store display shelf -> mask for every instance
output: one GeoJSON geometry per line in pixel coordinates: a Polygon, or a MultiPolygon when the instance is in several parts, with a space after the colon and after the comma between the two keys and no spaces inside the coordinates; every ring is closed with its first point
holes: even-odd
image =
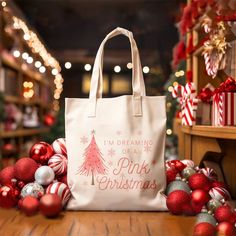
{"type": "Polygon", "coordinates": [[[223,139],[229,139],[236,140],[236,127],[230,126],[217,127],[211,126],[196,125],[191,127],[189,126],[181,126],[181,129],[183,133],[198,136],[207,137],[223,139]]]}
{"type": "Polygon", "coordinates": [[[51,130],[48,128],[40,128],[36,129],[20,129],[12,131],[1,132],[0,134],[0,138],[7,138],[27,136],[36,135],[49,132],[51,130]]]}

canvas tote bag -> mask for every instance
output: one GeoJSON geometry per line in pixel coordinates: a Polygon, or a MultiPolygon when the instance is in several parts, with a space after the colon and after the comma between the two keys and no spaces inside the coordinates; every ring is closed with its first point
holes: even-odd
{"type": "Polygon", "coordinates": [[[67,208],[71,210],[136,210],[145,211],[166,210],[165,198],[162,193],[166,186],[164,160],[165,132],[166,122],[165,97],[161,96],[146,96],[141,64],[137,47],[135,41],[131,32],[122,28],[117,28],[108,34],[101,44],[96,56],[92,74],[89,99],[66,98],[65,122],[66,128],[66,143],[68,151],[68,184],[71,190],[72,198],[69,202],[67,208]],[[133,65],[132,74],[132,84],[133,94],[110,98],[102,98],[103,78],[102,74],[103,64],[103,56],[104,46],[107,40],[119,34],[122,34],[128,37],[131,45],[132,61],[133,65]]]}

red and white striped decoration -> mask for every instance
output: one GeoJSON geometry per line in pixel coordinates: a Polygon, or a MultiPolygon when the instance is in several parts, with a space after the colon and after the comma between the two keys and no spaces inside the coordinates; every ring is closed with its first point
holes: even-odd
{"type": "Polygon", "coordinates": [[[57,175],[63,175],[67,173],[67,158],[63,155],[59,154],[55,154],[49,159],[48,164],[48,166],[52,168],[56,176],[57,175]]]}
{"type": "Polygon", "coordinates": [[[174,87],[172,91],[172,96],[175,98],[179,97],[179,101],[181,106],[181,112],[182,124],[185,125],[191,126],[195,124],[196,120],[196,113],[198,101],[197,97],[196,90],[194,83],[191,82],[187,83],[185,87],[179,84],[175,86],[174,87]]]}
{"type": "Polygon", "coordinates": [[[51,184],[47,187],[46,192],[47,193],[49,193],[56,194],[61,197],[62,201],[62,205],[65,206],[71,197],[71,193],[69,187],[65,184],[60,182],[56,182],[51,184]]]}
{"type": "Polygon", "coordinates": [[[218,177],[214,169],[207,167],[205,168],[203,168],[199,171],[202,173],[210,179],[213,180],[217,180],[218,178],[218,177]]]}
{"type": "Polygon", "coordinates": [[[230,199],[230,194],[225,188],[219,187],[215,187],[213,188],[209,191],[209,195],[214,199],[215,199],[219,201],[225,200],[225,201],[230,199]]]}
{"type": "Polygon", "coordinates": [[[184,159],[186,160],[182,160],[180,161],[188,167],[193,168],[195,167],[195,166],[194,162],[192,160],[184,159]]]}
{"type": "Polygon", "coordinates": [[[65,138],[60,138],[56,139],[52,144],[52,148],[53,147],[55,153],[64,155],[66,158],[67,156],[66,142],[65,138]]]}
{"type": "Polygon", "coordinates": [[[210,54],[207,52],[205,52],[204,55],[205,64],[206,68],[206,71],[209,76],[212,76],[212,79],[213,77],[214,79],[217,74],[219,67],[218,65],[217,67],[217,63],[214,63],[211,58],[210,54]]]}

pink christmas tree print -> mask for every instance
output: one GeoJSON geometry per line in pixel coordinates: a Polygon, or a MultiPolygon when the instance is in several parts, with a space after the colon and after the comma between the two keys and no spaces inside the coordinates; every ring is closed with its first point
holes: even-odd
{"type": "Polygon", "coordinates": [[[94,137],[95,131],[92,131],[92,138],[90,144],[86,147],[83,157],[84,155],[84,161],[82,165],[79,169],[79,173],[82,175],[86,175],[87,176],[91,175],[92,176],[92,180],[91,185],[94,185],[94,176],[98,174],[102,174],[105,175],[106,173],[106,167],[104,163],[104,160],[94,137]]]}

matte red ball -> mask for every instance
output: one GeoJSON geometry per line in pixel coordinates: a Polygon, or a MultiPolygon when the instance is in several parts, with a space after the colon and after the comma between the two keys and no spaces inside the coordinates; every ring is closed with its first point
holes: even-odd
{"type": "Polygon", "coordinates": [[[217,221],[219,222],[223,222],[225,221],[230,222],[232,215],[232,208],[230,206],[226,205],[222,206],[221,206],[216,209],[214,213],[214,215],[217,221]]]}
{"type": "Polygon", "coordinates": [[[62,201],[60,197],[56,194],[46,194],[41,197],[39,207],[40,211],[44,216],[49,217],[56,217],[61,212],[62,208],[62,201]]]}
{"type": "Polygon", "coordinates": [[[194,227],[194,231],[193,235],[196,236],[214,236],[216,231],[215,227],[211,224],[206,222],[203,222],[198,224],[194,227]]]}
{"type": "Polygon", "coordinates": [[[28,183],[34,181],[34,176],[35,172],[38,168],[38,165],[33,159],[29,158],[25,157],[27,158],[22,158],[17,161],[14,167],[15,173],[15,177],[19,180],[23,181],[26,183],[28,183]]]}
{"type": "Polygon", "coordinates": [[[178,190],[171,192],[168,196],[166,202],[167,206],[171,213],[178,215],[183,213],[183,206],[184,206],[190,202],[190,195],[184,191],[180,190],[178,190]]]}
{"type": "Polygon", "coordinates": [[[209,180],[204,174],[200,173],[197,173],[193,174],[193,175],[189,177],[188,182],[189,185],[192,190],[200,189],[204,190],[208,192],[210,190],[211,186],[211,184],[209,180]]]}
{"type": "Polygon", "coordinates": [[[173,181],[175,180],[176,176],[178,173],[178,171],[174,168],[170,168],[166,170],[166,172],[167,184],[168,184],[173,181]]]}
{"type": "Polygon", "coordinates": [[[201,189],[196,189],[198,190],[195,190],[191,193],[190,198],[191,196],[191,201],[194,205],[198,205],[202,207],[203,206],[210,200],[210,197],[208,193],[201,189]]]}
{"type": "Polygon", "coordinates": [[[37,198],[30,196],[26,196],[22,201],[21,206],[21,210],[25,215],[30,216],[34,215],[38,212],[39,206],[39,202],[37,198]]]}
{"type": "Polygon", "coordinates": [[[3,185],[11,184],[11,180],[16,177],[15,176],[14,166],[9,166],[5,168],[0,171],[0,184],[3,185]]]}
{"type": "Polygon", "coordinates": [[[7,186],[2,186],[0,189],[0,207],[5,208],[11,208],[17,205],[19,195],[19,191],[18,191],[10,185],[5,185],[7,186]]]}
{"type": "Polygon", "coordinates": [[[53,154],[54,154],[54,151],[51,145],[45,142],[39,142],[35,144],[31,147],[30,153],[30,157],[36,161],[37,162],[43,165],[47,165],[48,161],[53,154]]]}
{"type": "Polygon", "coordinates": [[[226,222],[222,222],[217,225],[216,229],[219,235],[229,236],[233,236],[235,234],[235,230],[234,225],[230,223],[225,221],[226,222]]]}

